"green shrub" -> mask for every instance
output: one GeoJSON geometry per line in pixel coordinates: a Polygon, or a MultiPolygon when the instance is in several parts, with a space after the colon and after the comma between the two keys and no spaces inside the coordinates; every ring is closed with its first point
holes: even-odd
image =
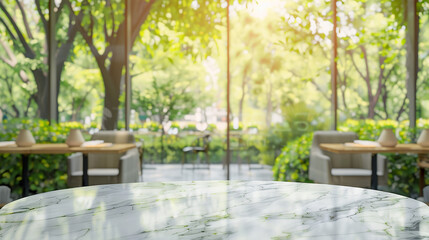
{"type": "Polygon", "coordinates": [[[132,131],[137,131],[142,128],[143,128],[143,125],[142,124],[138,124],[134,123],[135,124],[130,124],[130,129],[134,130],[132,131]]]}
{"type": "Polygon", "coordinates": [[[147,129],[152,132],[156,132],[160,131],[162,126],[156,122],[145,122],[143,126],[143,128],[147,129]]]}
{"type": "Polygon", "coordinates": [[[171,126],[169,127],[172,128],[176,128],[180,130],[180,126],[179,123],[175,122],[172,122],[171,126]]]}
{"type": "Polygon", "coordinates": [[[91,122],[89,126],[90,130],[91,128],[94,129],[100,129],[99,123],[98,125],[96,122],[91,122]]]}
{"type": "Polygon", "coordinates": [[[117,125],[117,129],[120,130],[125,129],[125,122],[123,121],[118,121],[117,125]]]}
{"type": "Polygon", "coordinates": [[[243,129],[243,123],[239,122],[237,128],[234,128],[234,123],[231,122],[229,128],[231,131],[242,131],[243,129]]]}
{"type": "Polygon", "coordinates": [[[217,128],[216,124],[208,124],[207,129],[206,130],[210,132],[214,132],[217,128]]]}
{"type": "MultiPolygon", "coordinates": [[[[85,129],[82,123],[78,122],[62,122],[58,124],[57,128],[66,129],[64,130],[75,129],[85,129]]],[[[40,120],[43,121],[45,120],[40,120]]],[[[47,122],[46,120],[45,122],[47,122]]]]}
{"type": "Polygon", "coordinates": [[[274,124],[270,128],[259,131],[260,135],[264,137],[260,143],[256,145],[258,149],[261,153],[261,159],[264,164],[273,165],[277,156],[281,153],[283,146],[289,141],[291,134],[290,127],[286,124],[274,124]]]}
{"type": "MultiPolygon", "coordinates": [[[[164,163],[181,163],[184,156],[183,153],[183,148],[189,146],[194,146],[194,140],[198,137],[193,135],[180,136],[176,135],[164,135],[164,163]]],[[[151,139],[144,137],[144,159],[145,163],[161,163],[160,159],[161,155],[161,148],[160,137],[155,137],[151,139]]],[[[213,137],[210,143],[209,152],[210,163],[218,163],[222,162],[223,157],[224,153],[223,143],[221,139],[213,137]]],[[[190,164],[193,158],[197,157],[193,154],[188,154],[187,159],[190,164]]],[[[201,152],[200,156],[201,160],[205,162],[205,156],[201,152]]]]}
{"type": "Polygon", "coordinates": [[[251,124],[253,125],[250,125],[246,128],[250,129],[248,128],[254,128],[259,129],[259,126],[255,124],[251,124]]]}
{"type": "MultiPolygon", "coordinates": [[[[181,163],[183,156],[183,148],[187,146],[195,146],[195,140],[202,135],[182,134],[177,135],[164,135],[164,163],[181,163]]],[[[247,160],[253,163],[260,163],[262,162],[261,158],[262,154],[259,149],[262,141],[265,137],[261,135],[253,136],[244,135],[243,138],[245,142],[245,146],[238,151],[232,151],[231,158],[232,163],[238,163],[238,157],[240,157],[243,164],[247,164],[247,160]]],[[[150,136],[143,134],[137,134],[136,138],[144,141],[144,163],[160,163],[161,150],[160,137],[158,136],[150,136]]],[[[209,147],[209,153],[210,163],[221,163],[225,160],[226,144],[225,138],[226,137],[212,134],[211,141],[209,147]]],[[[189,154],[187,158],[189,163],[191,163],[192,159],[196,159],[195,154],[189,154]]],[[[231,138],[231,146],[238,140],[233,135],[231,138]]],[[[201,161],[205,161],[205,157],[203,153],[200,154],[201,161]]]]}
{"type": "Polygon", "coordinates": [[[284,181],[310,182],[308,177],[309,159],[310,149],[312,141],[313,133],[308,133],[303,135],[297,139],[290,142],[283,148],[281,153],[276,159],[274,167],[273,166],[274,178],[275,180],[284,181]]]}
{"type": "Polygon", "coordinates": [[[188,124],[187,126],[182,129],[185,131],[197,131],[196,125],[194,124],[188,124]]]}
{"type": "MultiPolygon", "coordinates": [[[[273,169],[274,179],[282,181],[294,181],[305,182],[309,181],[308,177],[309,157],[312,139],[312,135],[310,132],[295,140],[291,141],[282,149],[282,153],[277,157],[273,169]]],[[[397,193],[408,196],[416,196],[419,190],[418,179],[417,154],[384,154],[388,160],[388,184],[391,191],[397,193]]],[[[418,135],[422,129],[427,129],[429,126],[429,120],[419,119],[417,122],[417,129],[408,129],[409,121],[398,122],[391,120],[382,120],[378,121],[370,120],[348,120],[339,126],[339,131],[352,131],[358,134],[360,139],[367,140],[371,140],[375,141],[378,137],[383,129],[388,128],[392,128],[396,134],[399,143],[408,143],[412,142],[411,135],[414,131],[418,135]]]]}

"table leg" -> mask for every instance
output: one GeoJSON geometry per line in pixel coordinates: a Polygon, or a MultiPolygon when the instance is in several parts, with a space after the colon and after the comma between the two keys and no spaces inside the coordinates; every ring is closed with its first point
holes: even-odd
{"type": "Polygon", "coordinates": [[[371,188],[377,190],[378,185],[377,168],[377,154],[375,153],[372,154],[371,165],[372,172],[371,179],[371,188]]]}
{"type": "Polygon", "coordinates": [[[423,195],[423,189],[425,186],[425,168],[421,166],[421,162],[422,163],[426,161],[425,158],[428,156],[425,154],[418,154],[418,164],[417,164],[419,167],[419,177],[420,175],[419,182],[419,196],[422,197],[423,195]]]}
{"type": "Polygon", "coordinates": [[[82,182],[82,186],[88,186],[88,154],[83,154],[83,171],[82,182]]]}
{"type": "Polygon", "coordinates": [[[29,156],[27,154],[23,154],[21,155],[22,159],[22,185],[23,191],[22,196],[25,197],[29,195],[29,181],[28,160],[29,156]]]}
{"type": "Polygon", "coordinates": [[[420,172],[419,187],[419,196],[422,197],[423,195],[423,189],[425,185],[424,177],[425,173],[425,169],[424,168],[420,168],[420,172]]]}

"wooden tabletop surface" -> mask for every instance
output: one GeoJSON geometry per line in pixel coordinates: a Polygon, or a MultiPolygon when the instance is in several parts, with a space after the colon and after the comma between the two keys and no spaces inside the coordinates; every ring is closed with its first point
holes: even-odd
{"type": "Polygon", "coordinates": [[[323,150],[336,153],[408,153],[425,154],[429,154],[429,147],[422,147],[417,144],[399,144],[394,147],[372,147],[364,146],[366,147],[350,146],[346,146],[343,144],[329,144],[323,143],[325,144],[320,144],[320,148],[323,150]]]}
{"type": "Polygon", "coordinates": [[[30,147],[18,147],[16,144],[0,147],[0,153],[23,154],[62,154],[79,152],[84,153],[121,153],[136,147],[135,143],[123,144],[114,144],[109,146],[99,147],[95,146],[81,147],[68,147],[68,145],[59,143],[50,143],[46,144],[36,144],[30,147]]]}

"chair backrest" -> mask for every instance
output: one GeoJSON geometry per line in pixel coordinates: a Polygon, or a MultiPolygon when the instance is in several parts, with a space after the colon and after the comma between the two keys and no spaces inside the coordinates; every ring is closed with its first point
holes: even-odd
{"type": "MultiPolygon", "coordinates": [[[[119,159],[124,153],[120,154],[88,154],[88,168],[119,168],[119,159]]],[[[135,138],[133,134],[129,132],[125,131],[100,131],[92,135],[91,140],[102,140],[107,143],[135,143],[135,138]]]]}
{"type": "Polygon", "coordinates": [[[203,142],[203,143],[202,147],[206,150],[210,149],[209,148],[210,143],[211,139],[211,138],[210,134],[207,134],[201,137],[201,138],[203,142]]]}
{"type": "Polygon", "coordinates": [[[100,131],[98,132],[93,134],[91,138],[93,140],[103,140],[106,142],[115,143],[119,144],[120,143],[134,143],[135,139],[134,135],[130,132],[124,131],[100,131]]]}
{"type": "Polygon", "coordinates": [[[5,186],[0,186],[0,204],[5,204],[10,202],[11,201],[10,197],[11,189],[9,187],[5,186]]]}
{"type": "MultiPolygon", "coordinates": [[[[243,150],[247,148],[247,145],[246,140],[245,140],[243,135],[241,134],[236,134],[232,135],[231,133],[230,142],[230,150],[236,151],[237,150],[243,150]]],[[[226,145],[226,141],[225,139],[225,143],[226,145]]]]}
{"type": "Polygon", "coordinates": [[[331,159],[331,163],[333,168],[347,168],[354,167],[353,158],[352,154],[338,154],[326,151],[321,150],[319,146],[322,143],[339,143],[352,142],[358,139],[357,133],[351,132],[325,131],[316,131],[313,136],[313,141],[311,149],[311,153],[321,152],[325,155],[329,156],[331,159]]]}

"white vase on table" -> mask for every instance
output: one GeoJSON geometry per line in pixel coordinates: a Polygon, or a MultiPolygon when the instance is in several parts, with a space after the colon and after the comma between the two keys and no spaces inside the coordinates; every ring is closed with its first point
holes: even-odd
{"type": "Polygon", "coordinates": [[[395,147],[397,144],[397,140],[394,133],[392,129],[383,129],[383,130],[381,133],[377,142],[383,147],[395,147]]]}
{"type": "Polygon", "coordinates": [[[21,129],[16,139],[15,143],[16,143],[18,147],[29,147],[35,144],[36,142],[32,134],[29,130],[25,129],[21,129]]]}
{"type": "Polygon", "coordinates": [[[417,145],[418,144],[423,147],[429,147],[429,129],[424,129],[421,133],[417,141],[417,145]]]}
{"type": "Polygon", "coordinates": [[[80,130],[81,129],[71,129],[69,134],[66,140],[66,144],[70,147],[77,147],[81,146],[84,142],[84,139],[80,130]]]}

